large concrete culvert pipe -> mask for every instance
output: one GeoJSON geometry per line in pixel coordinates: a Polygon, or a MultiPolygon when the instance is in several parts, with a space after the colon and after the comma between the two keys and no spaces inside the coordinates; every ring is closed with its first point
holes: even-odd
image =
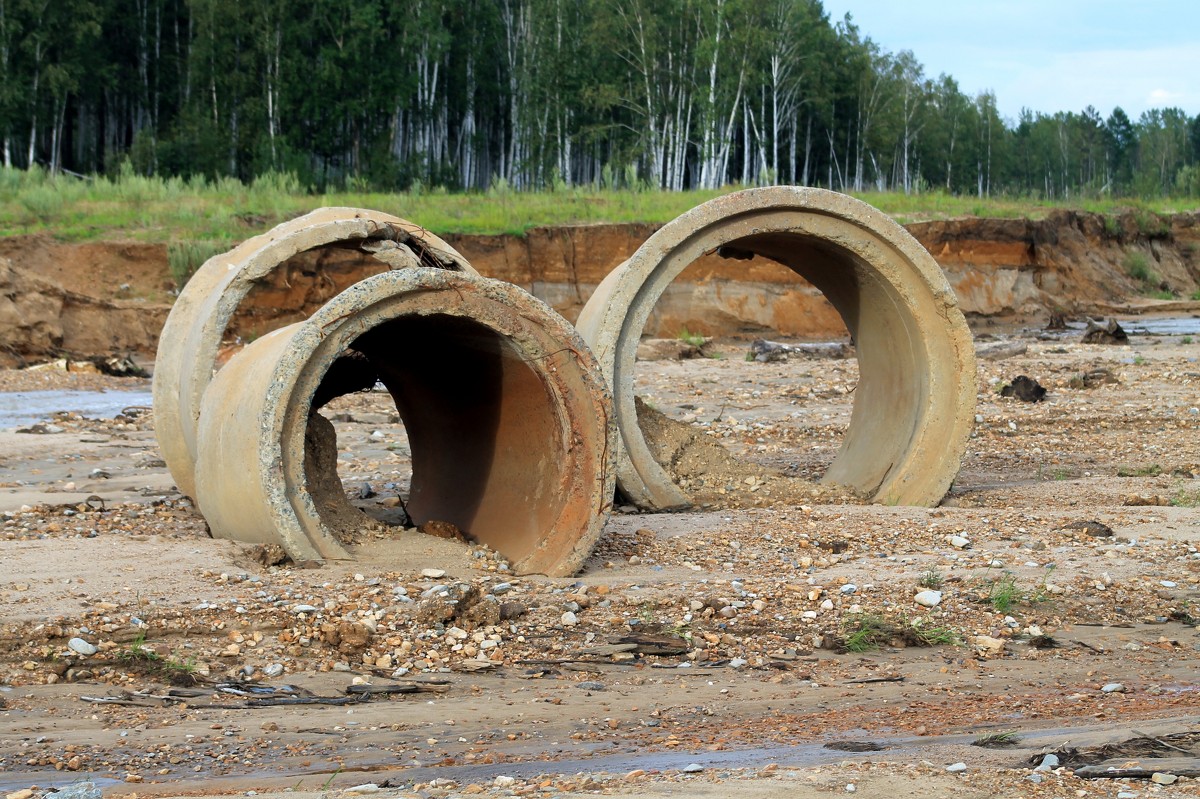
{"type": "Polygon", "coordinates": [[[195,498],[196,432],[200,413],[201,399],[215,369],[220,346],[231,318],[253,286],[299,253],[323,247],[356,247],[370,252],[390,269],[418,265],[474,274],[475,270],[448,244],[414,224],[384,213],[362,209],[333,207],[320,209],[282,224],[204,263],[187,282],[172,308],[160,336],[155,365],[153,388],[156,433],[165,462],[181,492],[195,498]]]}
{"type": "Polygon", "coordinates": [[[637,344],[656,301],[678,274],[704,254],[714,253],[735,259],[763,256],[789,267],[820,290],[840,314],[856,344],[860,374],[851,419],[841,449],[822,480],[852,487],[885,504],[934,505],[941,500],[958,472],[973,422],[976,395],[973,341],[953,293],[935,260],[899,224],[865,203],[834,192],[795,186],[744,190],[702,204],[662,227],[599,285],[575,323],[611,381],[622,444],[616,476],[622,492],[639,507],[659,510],[685,507],[691,503],[652,456],[637,420],[632,387],[637,344]]]}
{"type": "Polygon", "coordinates": [[[591,551],[612,505],[616,440],[610,396],[598,364],[572,327],[548,307],[512,284],[440,269],[413,268],[379,274],[348,287],[307,320],[276,330],[242,349],[215,376],[203,396],[197,432],[196,497],[215,536],[282,544],[293,559],[348,557],[339,534],[371,522],[348,502],[336,473],[337,448],[332,425],[315,411],[321,403],[380,380],[391,394],[410,438],[413,472],[408,511],[414,522],[447,521],[506,556],[517,573],[573,574],[591,551]]]}

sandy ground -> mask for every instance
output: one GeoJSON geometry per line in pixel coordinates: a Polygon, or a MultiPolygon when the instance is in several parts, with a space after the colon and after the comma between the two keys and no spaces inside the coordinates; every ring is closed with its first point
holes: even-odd
{"type": "MultiPolygon", "coordinates": [[[[771,492],[780,476],[815,479],[832,459],[849,418],[857,372],[853,359],[746,363],[742,344],[719,347],[720,359],[642,363],[638,390],[655,409],[704,429],[747,463],[744,479],[706,487],[705,506],[685,514],[615,513],[595,554],[577,579],[513,577],[499,553],[396,528],[354,542],[355,561],[307,569],[261,565],[248,545],[211,539],[187,499],[178,495],[157,453],[150,411],[132,407],[114,421],[47,413],[43,426],[0,432],[0,792],[23,795],[90,781],[107,795],[322,794],[447,797],[460,795],[797,796],[1167,796],[1200,794],[1200,782],[1186,777],[1162,786],[1143,778],[1085,780],[1072,773],[1086,762],[1154,763],[1195,756],[1200,705],[1197,677],[1200,507],[1200,346],[1186,336],[1135,336],[1130,346],[1081,345],[1075,333],[1046,341],[1028,332],[1026,354],[980,364],[979,418],[959,479],[941,508],[785,503],[771,492]],[[1020,373],[1039,379],[1050,394],[1036,405],[998,397],[997,387],[1020,373]],[[1085,388],[1079,376],[1099,368],[1114,380],[1085,388]],[[1048,751],[1063,758],[1058,770],[1031,771],[1048,751]],[[935,608],[915,603],[918,591],[940,590],[935,608]],[[367,685],[406,693],[346,694],[367,685]]],[[[365,393],[332,406],[346,489],[379,516],[407,489],[407,442],[384,395],[365,393]]],[[[146,389],[146,383],[66,375],[38,377],[0,372],[0,389],[146,389]]]]}

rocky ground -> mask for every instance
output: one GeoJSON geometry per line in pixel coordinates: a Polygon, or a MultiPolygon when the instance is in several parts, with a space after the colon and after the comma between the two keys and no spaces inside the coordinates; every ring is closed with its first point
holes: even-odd
{"type": "MultiPolygon", "coordinates": [[[[1026,352],[979,364],[979,416],[959,480],[938,509],[870,506],[815,490],[812,502],[796,505],[795,480],[816,478],[833,457],[849,418],[857,372],[854,359],[747,363],[744,342],[718,345],[715,358],[641,363],[638,390],[651,408],[699,427],[744,461],[744,470],[715,481],[685,475],[701,506],[686,514],[615,513],[595,554],[576,579],[515,577],[499,553],[398,528],[361,537],[353,561],[300,569],[247,545],[211,539],[188,500],[177,494],[156,450],[150,410],[131,406],[113,421],[50,413],[40,424],[0,432],[0,790],[15,799],[59,788],[116,795],[331,793],[445,797],[463,795],[825,796],[1167,796],[1200,794],[1200,686],[1196,681],[1200,519],[1200,346],[1187,335],[1137,336],[1126,346],[1085,345],[1072,330],[1048,339],[1032,331],[1003,338],[1026,352]],[[1039,380],[1049,393],[1037,404],[999,396],[999,388],[1021,373],[1039,380]],[[1118,779],[1080,777],[1097,764],[1142,768],[1118,779]]],[[[407,441],[384,394],[362,394],[333,405],[346,489],[376,515],[387,516],[407,488],[407,441]]],[[[146,389],[147,382],[62,373],[3,372],[0,389],[146,389]]]]}

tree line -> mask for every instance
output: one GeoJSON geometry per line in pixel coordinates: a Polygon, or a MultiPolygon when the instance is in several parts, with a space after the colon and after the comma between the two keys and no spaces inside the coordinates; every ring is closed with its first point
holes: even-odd
{"type": "Polygon", "coordinates": [[[969,96],[950,75],[928,76],[912,51],[886,52],[848,18],[832,22],[818,0],[0,0],[0,157],[6,167],[94,173],[130,168],[145,175],[253,178],[271,172],[291,172],[313,187],[481,189],[501,185],[523,190],[565,185],[644,186],[677,189],[782,183],[824,186],[838,190],[944,191],[962,195],[1020,194],[1052,199],[1105,195],[1200,196],[1200,119],[1175,108],[1149,110],[1134,120],[1118,107],[1105,116],[1093,108],[1003,119],[991,91],[969,96]]]}

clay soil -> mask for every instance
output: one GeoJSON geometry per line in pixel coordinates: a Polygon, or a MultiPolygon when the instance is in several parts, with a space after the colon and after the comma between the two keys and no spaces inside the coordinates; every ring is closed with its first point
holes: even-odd
{"type": "MultiPolygon", "coordinates": [[[[855,360],[744,361],[745,344],[720,345],[721,358],[641,363],[638,390],[649,406],[721,443],[744,464],[715,480],[689,475],[700,506],[685,514],[615,513],[596,552],[576,579],[515,577],[497,552],[396,527],[361,534],[353,560],[300,569],[240,543],[212,539],[188,500],[176,493],[156,449],[151,412],[133,407],[115,421],[49,414],[39,432],[0,431],[0,783],[5,794],[92,781],[107,795],[322,794],[447,797],[460,795],[813,796],[1033,796],[1198,795],[1200,782],[1186,777],[1163,787],[1143,779],[1080,779],[1065,752],[1138,738],[1163,743],[1155,757],[1187,757],[1200,715],[1197,675],[1200,512],[1200,346],[1187,337],[1134,336],[1128,346],[1084,345],[1072,331],[1054,339],[1013,333],[1027,353],[979,365],[979,416],[959,478],[940,508],[881,507],[823,490],[798,500],[796,481],[815,481],[833,458],[850,416],[857,376],[855,360]],[[1037,405],[999,397],[998,387],[1021,373],[1039,380],[1050,393],[1037,405]],[[1058,770],[1031,771],[1050,750],[1064,753],[1058,770]],[[1010,733],[1002,749],[977,746],[983,736],[1010,733]],[[915,594],[940,590],[937,607],[918,605],[915,594]]],[[[348,396],[329,410],[338,432],[344,485],[372,514],[388,519],[407,483],[407,443],[384,394],[348,396]]],[[[4,371],[0,388],[146,388],[146,382],[4,371]]],[[[1103,750],[1123,763],[1146,762],[1148,749],[1103,750]]]]}

